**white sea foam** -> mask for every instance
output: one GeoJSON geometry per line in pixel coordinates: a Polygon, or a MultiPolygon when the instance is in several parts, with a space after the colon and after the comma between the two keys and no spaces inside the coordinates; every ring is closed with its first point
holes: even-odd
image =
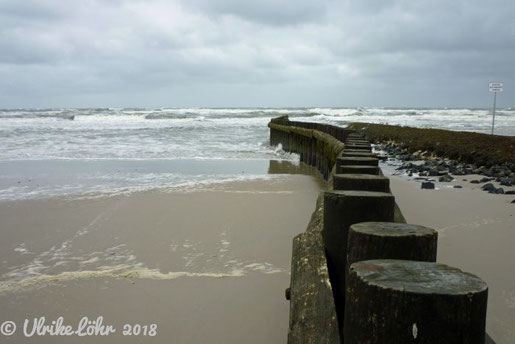
{"type": "MultiPolygon", "coordinates": [[[[242,277],[251,272],[258,272],[266,274],[284,273],[287,272],[268,263],[255,263],[245,264],[233,260],[226,263],[224,271],[201,272],[189,271],[175,271],[163,272],[157,269],[153,269],[145,267],[140,264],[129,266],[125,264],[110,266],[100,266],[93,270],[64,271],[56,274],[46,274],[33,271],[29,277],[21,275],[12,274],[9,280],[0,281],[0,293],[11,292],[17,292],[29,289],[44,287],[52,283],[64,282],[81,279],[104,278],[148,279],[159,280],[170,280],[183,277],[223,278],[232,277],[242,277]]],[[[81,265],[87,265],[99,261],[92,259],[88,261],[83,261],[81,265]]]]}
{"type": "Polygon", "coordinates": [[[181,277],[200,277],[213,278],[236,277],[244,276],[246,272],[237,270],[227,273],[218,273],[220,272],[206,273],[188,272],[184,271],[176,272],[169,272],[163,273],[156,269],[140,268],[127,269],[127,266],[116,266],[109,268],[96,270],[68,271],[53,275],[43,275],[17,280],[4,281],[0,282],[0,293],[21,291],[27,289],[46,286],[50,283],[63,282],[80,279],[103,278],[116,278],[139,279],[169,280],[181,277]]]}
{"type": "Polygon", "coordinates": [[[32,254],[26,249],[25,244],[26,243],[21,243],[18,247],[14,248],[14,251],[21,254],[32,254]]]}
{"type": "MultiPolygon", "coordinates": [[[[267,170],[241,175],[235,172],[212,174],[202,171],[197,173],[167,170],[161,162],[185,160],[207,162],[226,161],[252,165],[255,161],[281,160],[298,161],[298,156],[286,153],[281,148],[268,146],[269,131],[267,124],[271,118],[281,115],[289,115],[292,120],[317,122],[341,125],[356,121],[483,132],[489,132],[491,123],[490,109],[397,109],[375,108],[317,108],[283,109],[246,108],[240,109],[170,108],[124,109],[116,108],[94,109],[30,109],[0,110],[0,200],[66,196],[93,197],[158,189],[180,190],[188,192],[197,188],[209,189],[209,185],[245,179],[265,178],[267,170]]],[[[496,118],[496,133],[515,136],[515,109],[499,109],[496,118]]]]}
{"type": "MultiPolygon", "coordinates": [[[[149,267],[149,264],[138,259],[134,252],[130,250],[126,244],[118,244],[111,247],[84,253],[84,248],[77,250],[76,245],[76,240],[83,240],[83,236],[90,235],[100,228],[102,219],[110,217],[111,212],[116,211],[116,206],[107,209],[91,220],[89,224],[77,230],[75,234],[38,254],[32,253],[33,259],[21,265],[11,267],[8,271],[0,276],[0,293],[22,291],[27,289],[44,287],[50,284],[79,279],[104,278],[119,278],[169,280],[182,277],[186,278],[201,277],[207,278],[240,277],[253,273],[273,274],[278,273],[287,273],[287,270],[267,262],[251,261],[235,257],[231,249],[230,232],[232,227],[228,226],[219,233],[219,239],[214,241],[212,245],[199,241],[188,239],[170,244],[170,253],[183,259],[175,259],[174,267],[169,271],[149,267]]],[[[23,242],[15,250],[21,253],[27,251],[23,242]]]]}

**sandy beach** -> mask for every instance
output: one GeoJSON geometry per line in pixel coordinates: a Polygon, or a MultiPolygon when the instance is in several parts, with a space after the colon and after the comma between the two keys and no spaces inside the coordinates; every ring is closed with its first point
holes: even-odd
{"type": "Polygon", "coordinates": [[[395,176],[390,176],[392,192],[408,223],[418,224],[435,228],[439,232],[438,261],[477,275],[487,282],[489,289],[487,324],[487,331],[497,344],[510,344],[514,342],[515,334],[515,280],[513,276],[513,268],[515,264],[515,251],[512,246],[515,241],[515,204],[510,204],[515,195],[500,195],[490,194],[480,190],[480,186],[472,184],[462,179],[473,180],[474,176],[460,177],[452,183],[436,183],[437,190],[420,190],[420,183],[395,176]],[[462,185],[462,189],[451,188],[455,184],[462,185]]]}
{"type": "Polygon", "coordinates": [[[207,343],[284,343],[287,335],[289,304],[284,297],[284,289],[289,286],[292,237],[305,230],[321,186],[317,178],[306,175],[284,175],[264,181],[245,181],[222,184],[210,190],[183,192],[148,191],[117,196],[88,199],[63,199],[5,201],[0,204],[1,231],[0,236],[0,307],[3,319],[14,321],[18,329],[13,336],[1,338],[12,343],[23,342],[23,322],[44,316],[48,324],[62,315],[65,324],[75,327],[84,315],[93,321],[102,315],[104,324],[113,325],[117,333],[102,337],[61,337],[41,336],[30,341],[40,343],[207,343]],[[123,324],[157,325],[157,335],[122,336],[123,324]]]}

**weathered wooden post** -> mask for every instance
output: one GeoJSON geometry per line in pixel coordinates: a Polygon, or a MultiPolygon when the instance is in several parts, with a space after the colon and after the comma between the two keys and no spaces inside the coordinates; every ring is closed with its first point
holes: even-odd
{"type": "Polygon", "coordinates": [[[344,326],[344,344],[368,343],[373,344],[388,344],[409,343],[432,344],[438,343],[455,344],[484,344],[488,289],[486,283],[476,276],[448,266],[436,263],[399,260],[368,260],[351,264],[347,281],[344,326]]]}
{"type": "Polygon", "coordinates": [[[364,191],[343,191],[333,190],[324,193],[324,205],[323,228],[322,232],[326,253],[338,318],[340,329],[342,324],[345,298],[344,294],[345,284],[345,273],[347,253],[347,247],[348,231],[350,226],[356,223],[368,221],[377,221],[392,222],[394,219],[394,209],[395,203],[394,196],[389,193],[364,191]]]}
{"type": "Polygon", "coordinates": [[[347,144],[367,145],[370,145],[370,142],[366,140],[356,139],[348,139],[344,142],[347,144]]]}
{"type": "Polygon", "coordinates": [[[367,153],[372,154],[371,150],[355,149],[351,149],[346,146],[342,153],[344,152],[349,153],[367,153]]]}
{"type": "Polygon", "coordinates": [[[422,226],[409,224],[388,222],[364,222],[351,225],[349,229],[347,253],[347,271],[351,264],[359,261],[375,259],[396,259],[435,262],[437,255],[437,248],[438,234],[436,230],[422,226]]]}
{"type": "Polygon", "coordinates": [[[375,175],[367,174],[335,174],[333,177],[333,190],[353,190],[370,191],[385,192],[389,192],[390,189],[389,184],[389,180],[387,177],[375,175]]]}
{"type": "Polygon", "coordinates": [[[378,166],[378,161],[380,160],[374,157],[337,157],[336,163],[339,165],[350,165],[371,166],[378,166]]]}
{"type": "Polygon", "coordinates": [[[351,165],[337,165],[336,169],[336,173],[341,174],[366,174],[379,175],[379,167],[375,166],[371,166],[351,165]]]}
{"type": "Polygon", "coordinates": [[[377,155],[374,153],[369,152],[365,151],[359,151],[355,152],[346,150],[344,150],[341,155],[343,157],[366,157],[377,158],[377,155]]]}
{"type": "Polygon", "coordinates": [[[349,144],[345,146],[347,149],[362,150],[371,151],[371,146],[369,145],[353,144],[349,144]]]}

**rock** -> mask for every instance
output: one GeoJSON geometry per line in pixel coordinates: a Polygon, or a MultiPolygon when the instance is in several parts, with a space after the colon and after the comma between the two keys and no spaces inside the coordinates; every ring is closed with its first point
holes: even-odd
{"type": "Polygon", "coordinates": [[[428,176],[439,176],[438,170],[433,169],[429,171],[428,172],[428,176]]]}
{"type": "Polygon", "coordinates": [[[515,204],[515,199],[510,203],[515,204]]]}
{"type": "Polygon", "coordinates": [[[470,182],[470,183],[475,184],[479,184],[482,182],[479,180],[473,180],[471,181],[470,182]]]}
{"type": "Polygon", "coordinates": [[[464,188],[460,185],[454,185],[454,188],[461,188],[459,189],[464,188]]]}
{"type": "Polygon", "coordinates": [[[495,190],[495,194],[504,194],[504,189],[502,188],[498,188],[495,190]]]}
{"type": "Polygon", "coordinates": [[[447,175],[442,176],[439,178],[439,182],[451,182],[454,178],[451,176],[447,174],[447,175]]]}
{"type": "Polygon", "coordinates": [[[515,194],[515,190],[508,190],[510,191],[506,191],[505,194],[515,194]]]}
{"type": "Polygon", "coordinates": [[[482,178],[479,182],[481,183],[485,183],[488,182],[492,180],[492,178],[487,178],[486,177],[482,178]]]}
{"type": "Polygon", "coordinates": [[[494,173],[495,177],[503,178],[504,177],[508,175],[509,175],[509,171],[505,170],[507,169],[501,168],[499,170],[494,173]]]}
{"type": "Polygon", "coordinates": [[[482,186],[482,190],[490,192],[495,192],[496,190],[495,186],[491,183],[488,183],[482,186]]]}
{"type": "Polygon", "coordinates": [[[507,177],[504,177],[500,179],[500,185],[507,186],[512,186],[512,184],[511,179],[507,177]]]}
{"type": "Polygon", "coordinates": [[[422,182],[421,187],[423,189],[435,189],[435,184],[431,182],[422,182]]]}

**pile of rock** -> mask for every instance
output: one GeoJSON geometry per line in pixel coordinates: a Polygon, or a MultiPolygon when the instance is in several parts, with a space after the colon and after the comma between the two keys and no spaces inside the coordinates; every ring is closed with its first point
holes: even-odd
{"type": "Polygon", "coordinates": [[[405,171],[408,176],[412,176],[416,173],[421,177],[437,177],[439,182],[450,182],[456,179],[452,176],[462,176],[476,174],[485,176],[485,178],[469,181],[472,183],[478,184],[489,183],[482,186],[482,189],[490,193],[503,194],[515,194],[515,191],[504,191],[503,187],[497,188],[492,184],[488,182],[494,181],[498,182],[502,186],[511,186],[515,185],[515,174],[510,166],[504,165],[495,165],[490,167],[461,163],[452,159],[436,157],[427,152],[418,151],[411,154],[406,150],[391,142],[385,144],[376,146],[375,149],[384,151],[392,158],[402,161],[402,165],[396,169],[400,171],[405,171]]]}

